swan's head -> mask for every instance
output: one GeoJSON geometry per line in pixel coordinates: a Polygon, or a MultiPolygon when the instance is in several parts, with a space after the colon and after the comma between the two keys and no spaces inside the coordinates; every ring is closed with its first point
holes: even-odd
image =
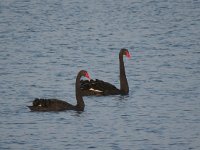
{"type": "Polygon", "coordinates": [[[130,59],[131,57],[130,53],[129,53],[128,49],[121,49],[121,53],[126,56],[126,57],[130,59]]]}

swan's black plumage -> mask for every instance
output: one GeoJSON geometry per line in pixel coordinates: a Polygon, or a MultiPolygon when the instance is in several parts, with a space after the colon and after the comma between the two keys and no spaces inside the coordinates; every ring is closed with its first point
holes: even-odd
{"type": "Polygon", "coordinates": [[[119,53],[119,60],[120,78],[120,89],[119,89],[115,86],[107,82],[101,80],[95,79],[97,80],[89,80],[91,81],[86,80],[82,80],[80,81],[81,85],[81,91],[83,96],[97,95],[98,96],[115,95],[119,95],[119,94],[123,95],[127,95],[129,93],[129,89],[128,82],[126,78],[124,63],[123,58],[124,55],[129,58],[130,58],[130,54],[128,50],[126,49],[121,49],[119,53]]]}
{"type": "Polygon", "coordinates": [[[31,106],[27,106],[29,107],[31,111],[58,111],[71,110],[75,109],[75,106],[72,105],[64,101],[57,99],[46,99],[40,98],[42,99],[37,98],[33,101],[33,105],[31,106]]]}
{"type": "Polygon", "coordinates": [[[104,96],[109,95],[115,95],[119,93],[121,91],[113,85],[107,82],[105,82],[101,80],[95,79],[97,80],[89,80],[91,81],[85,80],[81,80],[81,87],[82,95],[86,96],[95,95],[99,96],[102,95],[104,96]]]}
{"type": "Polygon", "coordinates": [[[89,75],[85,70],[81,70],[78,74],[76,80],[76,85],[75,89],[76,91],[76,95],[77,105],[73,105],[61,100],[57,99],[42,99],[36,98],[33,102],[32,106],[28,106],[31,111],[57,111],[72,110],[83,111],[85,106],[81,93],[80,84],[80,79],[83,75],[84,76],[90,79],[89,75]]]}

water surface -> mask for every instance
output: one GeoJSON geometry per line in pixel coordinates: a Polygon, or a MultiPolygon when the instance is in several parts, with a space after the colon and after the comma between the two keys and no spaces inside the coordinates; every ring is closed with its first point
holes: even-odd
{"type": "Polygon", "coordinates": [[[186,149],[200,149],[200,116],[200,100],[200,49],[200,0],[147,0],[143,1],[137,0],[122,1],[118,0],[100,1],[56,0],[44,1],[18,0],[1,0],[0,5],[0,135],[0,149],[76,149],[99,149],[125,150],[186,149]],[[75,104],[75,79],[78,71],[85,68],[93,78],[103,79],[119,87],[119,70],[118,53],[121,48],[128,48],[133,57],[129,60],[125,59],[126,72],[129,84],[130,92],[128,96],[88,97],[84,97],[86,106],[84,112],[80,113],[72,111],[53,113],[44,113],[30,112],[26,106],[31,104],[32,100],[37,97],[48,98],[58,98],[75,104]]]}

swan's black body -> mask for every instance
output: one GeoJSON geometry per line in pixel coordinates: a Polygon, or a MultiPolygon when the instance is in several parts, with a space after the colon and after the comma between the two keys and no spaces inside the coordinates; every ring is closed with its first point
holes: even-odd
{"type": "Polygon", "coordinates": [[[81,80],[81,87],[82,95],[86,96],[95,95],[99,96],[103,95],[101,96],[112,95],[116,95],[120,93],[121,91],[118,89],[113,85],[107,82],[105,82],[101,80],[95,79],[97,80],[89,80],[91,81],[85,80],[81,80]]]}
{"type": "Polygon", "coordinates": [[[83,96],[88,96],[93,95],[100,96],[115,95],[119,95],[119,94],[123,95],[127,95],[129,93],[129,89],[128,82],[126,77],[124,64],[123,57],[124,55],[129,58],[130,58],[130,54],[128,50],[126,49],[121,49],[119,55],[119,60],[120,78],[120,89],[119,89],[113,85],[107,82],[105,82],[101,80],[95,79],[97,80],[89,80],[91,81],[85,80],[81,80],[81,91],[83,96]]]}
{"type": "Polygon", "coordinates": [[[28,106],[31,111],[59,111],[70,110],[83,111],[85,106],[81,93],[80,84],[80,78],[83,76],[90,78],[87,72],[83,70],[81,70],[78,74],[76,80],[76,86],[75,91],[76,89],[76,95],[77,105],[73,105],[61,100],[55,99],[40,99],[36,98],[33,102],[33,104],[32,106],[28,106]]]}

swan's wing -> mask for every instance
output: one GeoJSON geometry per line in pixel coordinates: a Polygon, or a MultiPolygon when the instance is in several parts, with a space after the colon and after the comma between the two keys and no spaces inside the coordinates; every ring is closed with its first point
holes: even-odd
{"type": "Polygon", "coordinates": [[[36,98],[33,102],[33,105],[32,106],[28,106],[30,110],[35,111],[61,111],[67,109],[73,108],[74,106],[64,101],[56,99],[40,99],[36,98]]]}
{"type": "MultiPolygon", "coordinates": [[[[120,90],[113,85],[107,82],[101,80],[95,79],[97,80],[89,80],[91,81],[86,80],[82,80],[80,81],[81,83],[81,89],[84,93],[86,91],[95,93],[97,94],[91,94],[94,95],[110,95],[119,94],[120,90]]],[[[86,95],[85,93],[84,95],[86,95]]]]}

